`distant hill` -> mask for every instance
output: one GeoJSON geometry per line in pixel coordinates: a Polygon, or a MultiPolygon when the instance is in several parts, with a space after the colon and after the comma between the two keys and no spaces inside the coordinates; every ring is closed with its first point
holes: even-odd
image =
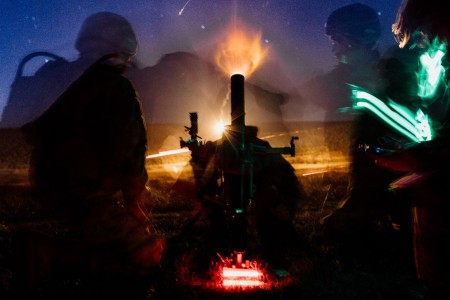
{"type": "MultiPolygon", "coordinates": [[[[216,68],[214,64],[204,60],[195,54],[187,52],[175,52],[163,55],[155,65],[141,68],[131,68],[126,75],[134,84],[141,98],[144,115],[151,137],[151,146],[156,148],[161,147],[166,143],[173,144],[178,142],[180,136],[184,134],[184,125],[189,125],[189,112],[197,112],[199,120],[199,135],[208,141],[221,137],[215,130],[216,122],[221,121],[225,124],[231,124],[230,85],[230,78],[216,68]],[[169,125],[161,127],[156,128],[157,125],[169,125]]],[[[36,117],[53,103],[57,97],[87,66],[80,63],[70,63],[62,60],[46,64],[46,73],[38,72],[39,76],[27,78],[25,80],[39,80],[33,85],[18,87],[18,92],[30,95],[17,97],[21,102],[14,105],[20,108],[9,114],[11,122],[3,122],[0,127],[11,127],[16,128],[36,117]],[[60,81],[65,84],[55,84],[60,81]],[[42,86],[41,82],[47,85],[42,86]]],[[[260,134],[265,135],[287,131],[282,114],[282,106],[287,103],[289,97],[285,91],[275,91],[262,82],[252,82],[252,78],[246,78],[245,87],[245,98],[246,124],[260,127],[260,134]]]]}
{"type": "MultiPolygon", "coordinates": [[[[150,129],[156,124],[179,124],[180,128],[177,133],[166,132],[169,135],[174,134],[178,136],[183,133],[183,125],[189,125],[189,112],[197,112],[199,117],[199,135],[208,140],[219,138],[212,130],[216,122],[221,120],[227,124],[231,123],[231,111],[229,95],[230,85],[230,79],[212,65],[194,54],[186,52],[175,52],[163,56],[156,65],[127,73],[127,76],[134,84],[141,98],[145,118],[150,129]]],[[[276,91],[272,91],[252,83],[246,78],[245,90],[246,125],[254,125],[262,128],[266,124],[270,124],[271,129],[277,131],[284,130],[281,106],[287,101],[286,95],[276,91]]]]}
{"type": "MultiPolygon", "coordinates": [[[[144,109],[146,119],[152,123],[176,123],[186,118],[189,112],[196,111],[205,115],[211,114],[220,117],[224,117],[228,122],[230,111],[228,96],[230,79],[212,65],[194,54],[186,52],[175,52],[163,56],[156,65],[128,73],[127,76],[132,80],[140,94],[144,109]]],[[[285,96],[280,92],[274,92],[252,83],[250,79],[246,79],[246,118],[250,124],[260,121],[268,122],[281,121],[281,115],[280,106],[286,102],[285,96]]]]}

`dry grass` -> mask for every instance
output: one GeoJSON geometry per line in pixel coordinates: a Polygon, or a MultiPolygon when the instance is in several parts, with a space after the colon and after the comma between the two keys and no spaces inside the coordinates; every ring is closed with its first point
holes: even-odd
{"type": "MultiPolygon", "coordinates": [[[[186,227],[201,207],[197,199],[192,170],[188,163],[189,155],[174,156],[166,159],[148,161],[154,227],[171,241],[162,267],[146,285],[145,299],[334,299],[427,299],[427,289],[416,280],[412,264],[405,254],[409,247],[400,239],[394,239],[376,247],[362,247],[340,251],[339,245],[327,243],[323,237],[321,218],[334,211],[345,193],[348,177],[348,158],[343,151],[331,151],[323,144],[323,128],[312,126],[300,131],[297,157],[288,159],[297,169],[297,175],[305,190],[307,198],[302,200],[301,206],[296,215],[294,225],[303,242],[287,249],[286,254],[288,276],[280,277],[271,272],[267,281],[271,283],[268,288],[247,290],[224,290],[215,285],[218,276],[213,273],[218,256],[209,247],[208,233],[209,227],[208,218],[199,218],[181,240],[174,240],[186,227]],[[179,169],[172,167],[175,162],[179,169]]],[[[38,218],[46,213],[34,200],[26,181],[26,172],[29,149],[18,136],[11,131],[3,131],[1,136],[8,136],[8,145],[1,145],[0,168],[4,174],[0,187],[0,299],[11,299],[11,281],[15,273],[10,267],[10,236],[19,227],[37,227],[54,228],[50,220],[38,218]]],[[[264,263],[264,258],[259,255],[259,243],[253,228],[249,228],[249,254],[264,263]]],[[[77,282],[60,282],[53,284],[66,293],[68,299],[76,299],[77,282]]],[[[337,126],[336,143],[340,143],[343,150],[348,143],[343,134],[343,126],[337,126]]]]}

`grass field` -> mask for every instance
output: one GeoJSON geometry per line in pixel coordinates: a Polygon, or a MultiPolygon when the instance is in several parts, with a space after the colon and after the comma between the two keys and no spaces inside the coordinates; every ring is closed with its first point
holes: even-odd
{"type": "MultiPolygon", "coordinates": [[[[249,228],[249,255],[260,261],[267,272],[265,288],[225,290],[215,283],[214,265],[219,259],[208,248],[209,218],[199,218],[189,229],[182,239],[170,244],[162,268],[156,271],[155,276],[146,283],[145,299],[358,299],[428,299],[428,289],[416,279],[413,262],[410,258],[410,245],[400,233],[382,241],[375,241],[371,244],[355,241],[355,247],[342,249],[338,242],[330,243],[324,239],[321,219],[335,210],[344,196],[348,180],[349,156],[345,153],[349,142],[344,124],[338,124],[333,129],[336,133],[332,152],[324,143],[323,136],[324,128],[316,124],[302,125],[290,124],[291,131],[285,135],[267,139],[272,145],[279,147],[289,145],[289,135],[294,133],[299,136],[296,158],[286,158],[296,170],[296,174],[304,189],[306,196],[295,216],[294,227],[302,241],[286,250],[286,274],[277,276],[258,254],[259,245],[253,229],[249,228]]],[[[1,130],[0,165],[0,299],[13,299],[14,292],[11,284],[14,280],[15,272],[11,265],[11,240],[16,232],[26,230],[53,231],[58,227],[52,219],[46,217],[44,208],[33,199],[27,176],[29,148],[16,130],[1,130]]],[[[186,229],[201,207],[197,198],[192,169],[188,162],[190,158],[189,152],[167,157],[147,160],[147,168],[150,179],[149,184],[153,198],[152,209],[153,223],[158,232],[171,241],[186,229]]],[[[153,139],[149,143],[149,154],[178,147],[179,136],[186,137],[181,127],[177,133],[176,126],[152,127],[153,139]]],[[[79,282],[56,279],[40,290],[43,299],[56,293],[62,299],[78,299],[79,282]]],[[[270,137],[270,131],[261,133],[270,137]]]]}

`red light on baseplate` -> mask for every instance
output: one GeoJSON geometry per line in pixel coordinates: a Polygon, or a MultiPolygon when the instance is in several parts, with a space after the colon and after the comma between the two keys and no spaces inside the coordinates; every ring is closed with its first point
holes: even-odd
{"type": "Polygon", "coordinates": [[[222,286],[226,288],[237,288],[256,287],[264,285],[264,273],[259,269],[256,261],[251,262],[248,260],[243,261],[243,252],[236,252],[236,258],[231,260],[228,259],[223,261],[225,263],[222,267],[222,286]]]}

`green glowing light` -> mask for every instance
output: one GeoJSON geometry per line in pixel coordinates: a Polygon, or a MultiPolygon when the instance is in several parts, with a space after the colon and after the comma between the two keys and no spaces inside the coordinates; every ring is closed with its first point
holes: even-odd
{"type": "MultiPolygon", "coordinates": [[[[352,86],[354,105],[354,109],[364,109],[374,114],[394,129],[407,138],[414,142],[419,142],[431,140],[433,138],[434,132],[431,127],[429,117],[419,109],[415,113],[406,107],[399,104],[389,99],[386,103],[356,86],[352,86]]],[[[425,101],[432,101],[441,86],[446,85],[445,80],[445,74],[446,70],[442,64],[442,60],[446,53],[447,45],[436,38],[429,46],[426,52],[420,56],[420,68],[417,74],[418,84],[418,91],[417,95],[425,101]]]]}
{"type": "Polygon", "coordinates": [[[425,53],[420,56],[420,69],[418,73],[419,87],[418,95],[424,99],[429,99],[434,97],[438,89],[439,85],[443,80],[445,75],[445,70],[442,64],[442,59],[446,52],[446,43],[442,43],[436,38],[431,44],[429,48],[425,53]]]}
{"type": "Polygon", "coordinates": [[[418,122],[418,124],[416,126],[422,136],[427,137],[426,140],[431,140],[433,137],[429,119],[427,115],[426,115],[419,109],[416,114],[416,119],[418,122]]]}
{"type": "Polygon", "coordinates": [[[355,100],[354,108],[359,109],[366,109],[373,113],[394,129],[407,138],[414,142],[419,142],[431,140],[432,136],[432,131],[428,121],[428,117],[419,110],[415,114],[405,107],[396,103],[389,99],[388,105],[374,96],[364,91],[355,88],[353,91],[353,97],[355,100]]]}

